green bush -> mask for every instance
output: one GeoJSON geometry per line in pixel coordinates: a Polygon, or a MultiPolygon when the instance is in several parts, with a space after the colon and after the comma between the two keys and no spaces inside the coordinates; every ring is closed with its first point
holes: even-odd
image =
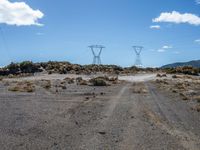
{"type": "Polygon", "coordinates": [[[38,71],[38,68],[30,61],[25,61],[19,64],[21,72],[24,73],[33,73],[38,71]]]}
{"type": "Polygon", "coordinates": [[[8,70],[9,70],[9,74],[16,74],[20,72],[19,64],[17,63],[13,63],[13,62],[5,68],[8,70]]]}

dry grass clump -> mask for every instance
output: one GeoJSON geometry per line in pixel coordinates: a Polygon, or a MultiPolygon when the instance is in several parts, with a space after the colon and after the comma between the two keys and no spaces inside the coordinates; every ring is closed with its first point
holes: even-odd
{"type": "Polygon", "coordinates": [[[8,88],[9,91],[16,92],[26,92],[30,93],[35,91],[35,85],[34,87],[33,83],[26,81],[24,82],[18,82],[14,85],[8,88]]]}
{"type": "Polygon", "coordinates": [[[188,100],[190,99],[185,95],[187,94],[181,93],[180,92],[180,96],[183,98],[181,99],[185,101],[188,100]]]}
{"type": "Polygon", "coordinates": [[[110,83],[114,84],[118,84],[119,82],[119,81],[118,77],[109,77],[108,79],[110,83]]]}
{"type": "Polygon", "coordinates": [[[176,83],[174,86],[174,88],[182,90],[186,90],[186,86],[187,87],[184,83],[176,83]]]}
{"type": "Polygon", "coordinates": [[[133,93],[144,94],[149,92],[144,88],[141,87],[137,88],[136,87],[133,89],[133,93]]]}
{"type": "Polygon", "coordinates": [[[49,80],[43,80],[43,84],[42,87],[46,89],[50,89],[51,87],[51,81],[49,80]]]}
{"type": "Polygon", "coordinates": [[[66,86],[61,84],[61,85],[58,86],[61,87],[63,89],[67,89],[67,87],[66,86]]]}
{"type": "Polygon", "coordinates": [[[81,77],[77,77],[76,80],[77,85],[88,85],[88,82],[81,77]]]}
{"type": "Polygon", "coordinates": [[[178,73],[179,74],[195,75],[198,75],[200,72],[200,70],[197,68],[195,68],[191,66],[183,66],[183,67],[169,68],[164,69],[167,73],[174,74],[178,73]]]}
{"type": "Polygon", "coordinates": [[[63,89],[67,89],[66,85],[65,87],[66,81],[61,81],[60,83],[60,87],[63,89]]]}
{"type": "Polygon", "coordinates": [[[177,79],[175,78],[179,78],[180,77],[176,75],[172,75],[172,78],[177,79]]]}
{"type": "Polygon", "coordinates": [[[88,81],[92,84],[90,85],[97,86],[108,86],[109,84],[108,85],[106,81],[108,81],[108,78],[106,77],[95,77],[97,78],[93,78],[88,81]]]}
{"type": "Polygon", "coordinates": [[[148,93],[148,91],[146,87],[143,83],[133,83],[133,89],[132,87],[133,91],[132,89],[133,93],[143,94],[148,93]]]}
{"type": "Polygon", "coordinates": [[[88,85],[88,83],[85,79],[84,81],[82,77],[78,77],[77,79],[76,77],[76,81],[77,85],[88,85]]]}
{"type": "Polygon", "coordinates": [[[162,80],[156,79],[156,83],[168,85],[169,83],[168,84],[167,80],[163,79],[165,80],[162,80]]]}
{"type": "Polygon", "coordinates": [[[199,112],[200,112],[200,104],[197,105],[192,107],[191,108],[191,109],[196,111],[199,112]]]}
{"type": "Polygon", "coordinates": [[[74,82],[74,78],[71,78],[67,77],[63,80],[65,81],[69,84],[73,84],[74,82]]]}
{"type": "Polygon", "coordinates": [[[196,99],[199,104],[200,102],[200,96],[198,96],[194,97],[195,101],[196,99]]]}
{"type": "Polygon", "coordinates": [[[163,74],[158,73],[156,76],[160,78],[164,77],[168,77],[167,76],[165,73],[163,74]]]}
{"type": "Polygon", "coordinates": [[[197,111],[200,112],[200,105],[197,105],[196,108],[197,111]]]}

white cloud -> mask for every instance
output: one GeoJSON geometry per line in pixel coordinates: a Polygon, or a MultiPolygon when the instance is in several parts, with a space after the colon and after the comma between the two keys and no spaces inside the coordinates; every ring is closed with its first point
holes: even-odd
{"type": "Polygon", "coordinates": [[[200,44],[200,39],[198,39],[193,42],[200,44]]]}
{"type": "Polygon", "coordinates": [[[197,0],[195,1],[197,5],[200,5],[200,0],[197,0]]]}
{"type": "Polygon", "coordinates": [[[153,29],[160,29],[161,28],[160,25],[151,25],[150,28],[153,29]]]}
{"type": "Polygon", "coordinates": [[[194,14],[188,13],[186,13],[182,14],[176,11],[172,11],[174,12],[169,13],[171,12],[164,12],[160,14],[160,16],[152,20],[154,22],[166,22],[179,24],[182,23],[187,23],[192,25],[196,25],[196,26],[200,25],[200,17],[194,14]]]}
{"type": "Polygon", "coordinates": [[[161,48],[163,49],[169,49],[174,48],[172,46],[168,46],[166,45],[161,48]]]}
{"type": "Polygon", "coordinates": [[[163,47],[157,50],[157,52],[161,52],[159,53],[163,52],[166,52],[168,48],[169,49],[170,49],[174,48],[172,46],[164,45],[163,47]]]}
{"type": "Polygon", "coordinates": [[[167,50],[165,49],[158,49],[157,52],[165,52],[167,50]]]}
{"type": "Polygon", "coordinates": [[[43,25],[39,23],[38,20],[39,19],[43,18],[44,14],[39,10],[34,10],[28,5],[24,2],[11,2],[7,0],[0,0],[0,23],[4,23],[10,25],[22,26],[33,25],[41,26],[43,25]]]}

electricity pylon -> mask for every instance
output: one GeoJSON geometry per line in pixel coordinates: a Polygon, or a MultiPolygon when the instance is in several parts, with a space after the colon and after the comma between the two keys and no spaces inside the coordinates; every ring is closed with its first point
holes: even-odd
{"type": "Polygon", "coordinates": [[[141,54],[143,47],[141,46],[133,46],[133,48],[136,54],[136,58],[134,66],[135,65],[137,67],[141,68],[143,66],[142,63],[141,58],[141,54]]]}
{"type": "Polygon", "coordinates": [[[101,55],[103,48],[106,48],[104,46],[100,45],[92,45],[88,47],[92,49],[91,50],[93,55],[93,60],[92,64],[100,65],[101,63],[101,55]]]}

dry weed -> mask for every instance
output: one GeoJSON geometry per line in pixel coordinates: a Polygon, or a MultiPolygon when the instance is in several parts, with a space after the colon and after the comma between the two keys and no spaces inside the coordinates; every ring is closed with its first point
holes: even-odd
{"type": "Polygon", "coordinates": [[[35,85],[34,87],[33,83],[26,81],[24,82],[18,82],[13,86],[9,87],[8,90],[14,92],[30,92],[28,93],[33,92],[35,91],[35,85]]]}

